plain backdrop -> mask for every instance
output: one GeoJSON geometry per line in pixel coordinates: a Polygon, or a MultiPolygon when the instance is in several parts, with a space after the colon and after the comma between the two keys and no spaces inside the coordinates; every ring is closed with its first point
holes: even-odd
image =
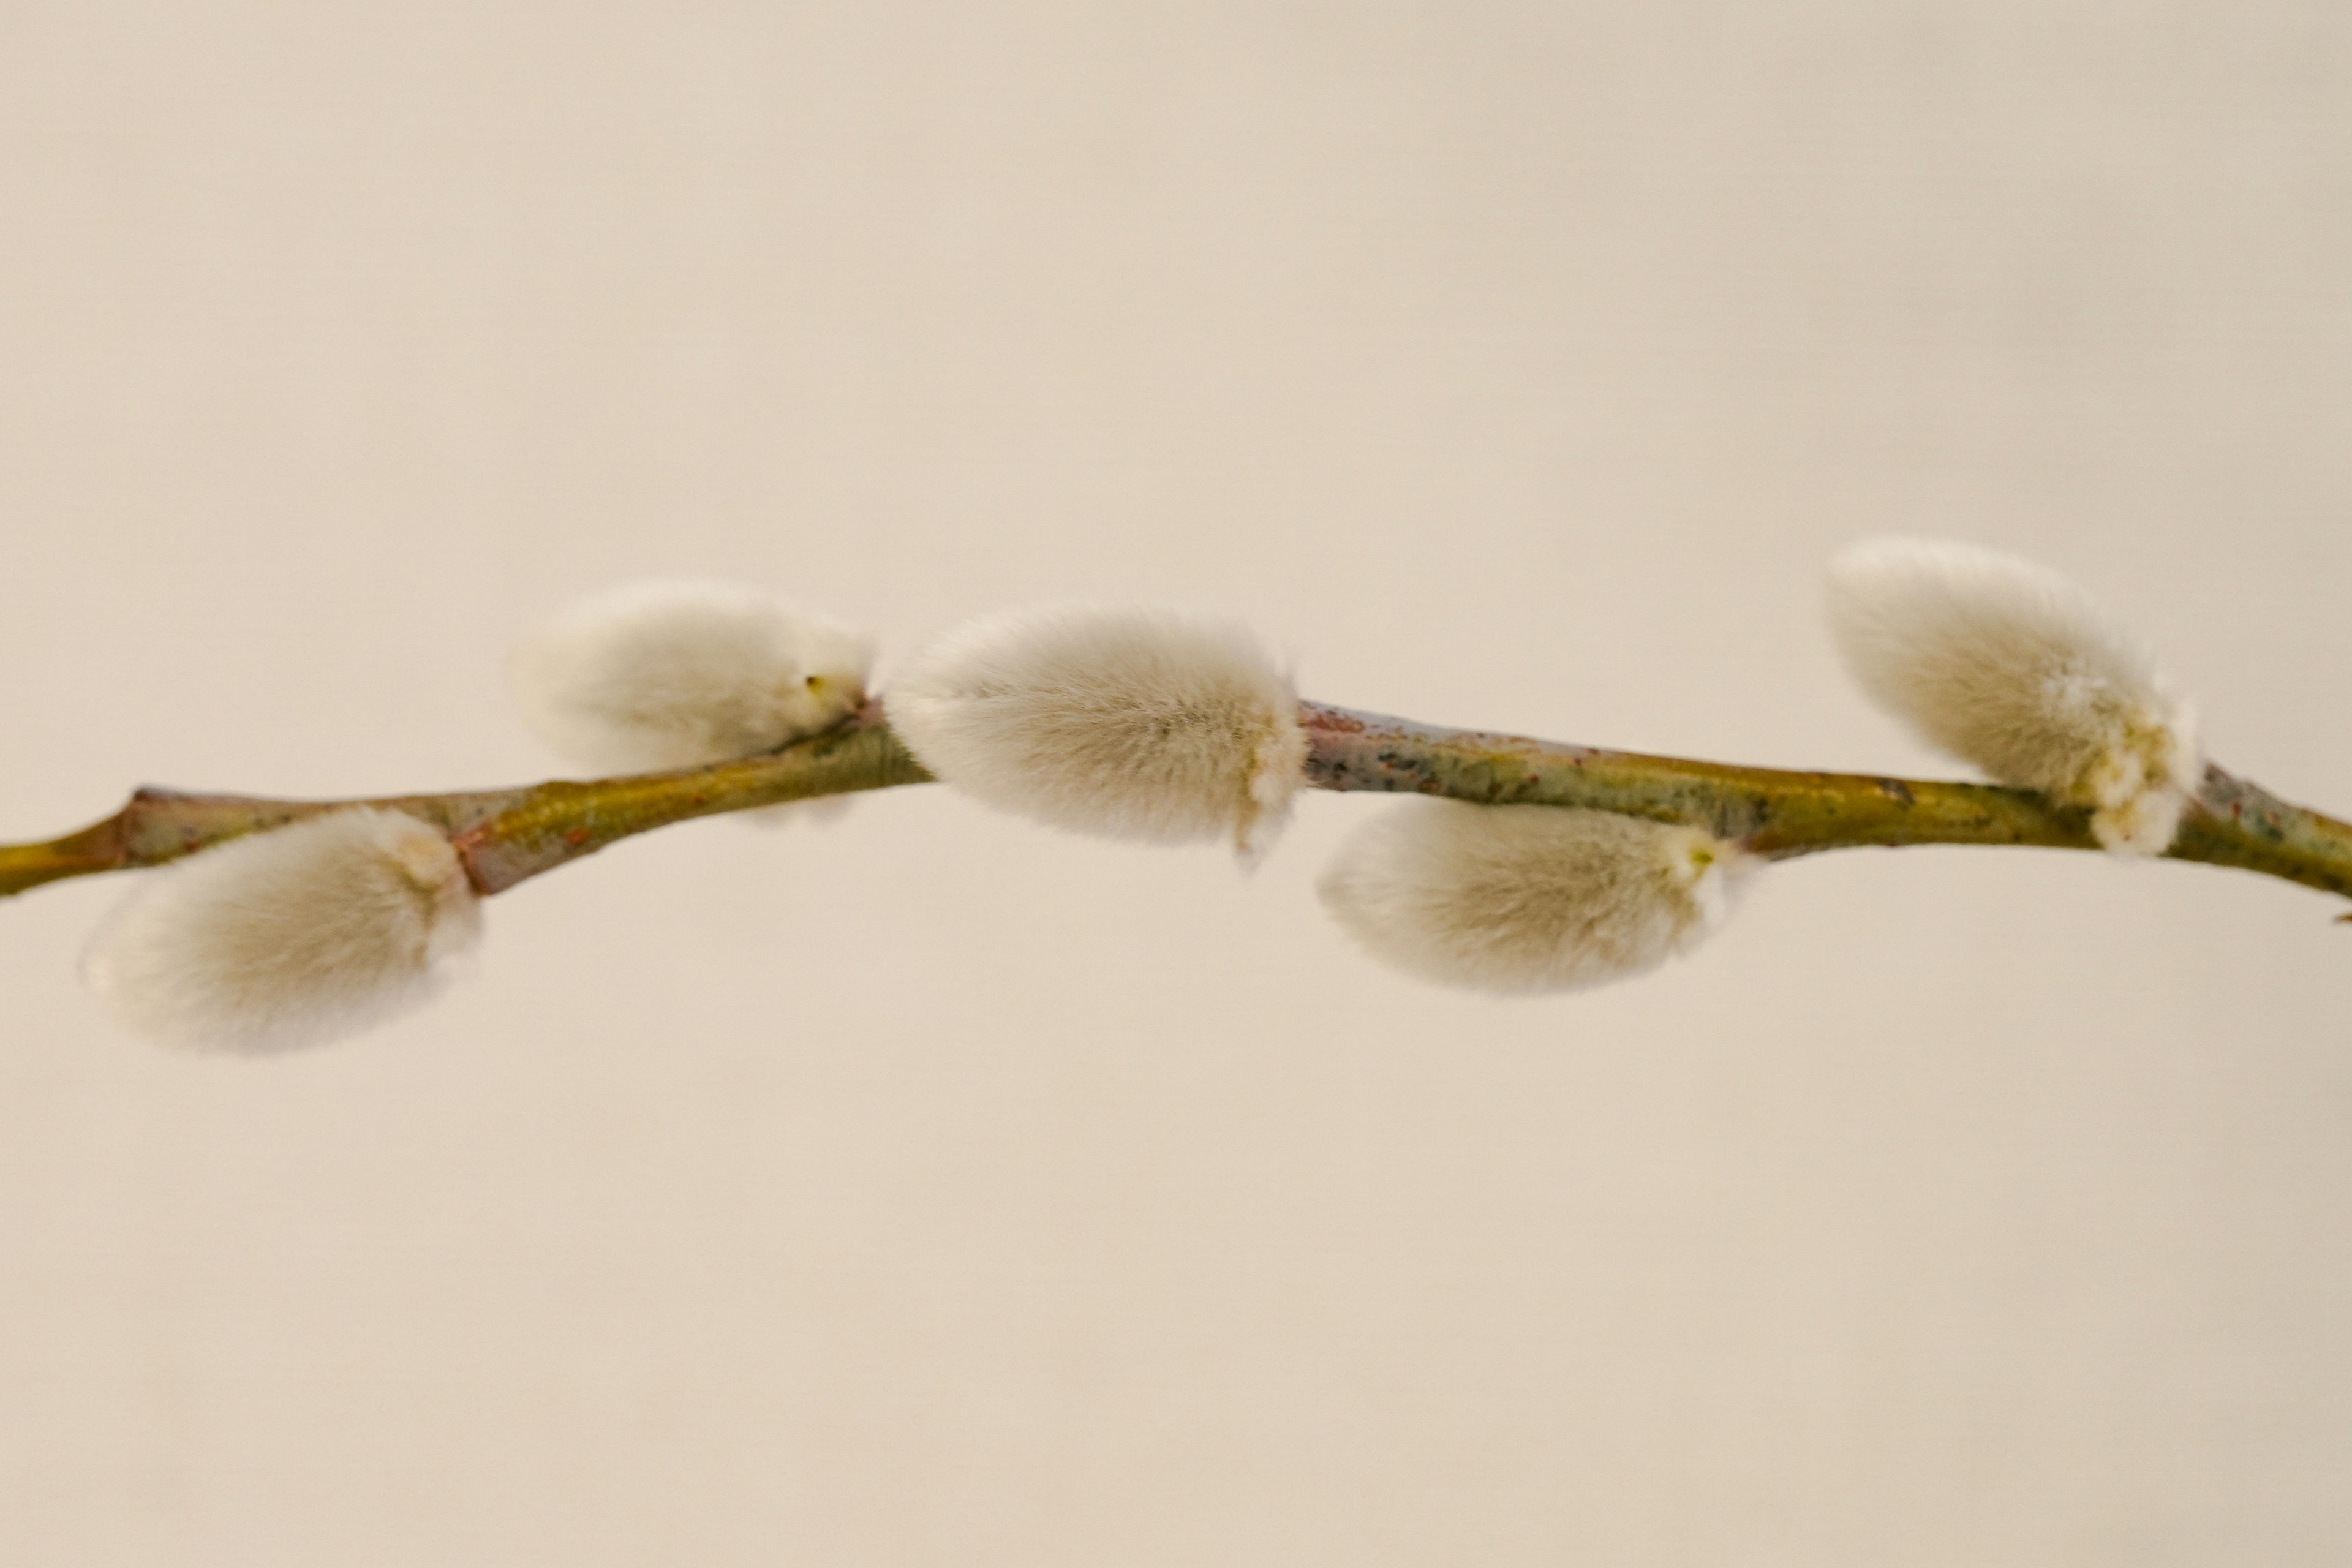
{"type": "MultiPolygon", "coordinates": [[[[99,816],[138,782],[311,795],[520,783],[555,772],[505,708],[501,656],[518,624],[625,579],[696,574],[769,584],[909,647],[969,615],[1061,598],[1175,602],[1245,615],[1288,652],[1308,695],[1421,719],[1761,763],[1948,773],[1845,687],[1818,621],[1821,560],[1872,532],[1942,534],[2028,553],[2083,580],[2162,649],[2225,763],[2291,797],[2352,810],[2352,11],[2336,3],[1195,4],[0,4],[0,837],[41,837],[99,816]]],[[[1708,951],[1648,980],[1580,996],[1504,1003],[1396,979],[1349,950],[1314,902],[1316,871],[1376,798],[1314,796],[1267,866],[1062,837],[914,788],[867,799],[829,830],[702,822],[631,842],[497,900],[478,977],[428,1014],[343,1047],[264,1063],[186,1058],[118,1034],[77,988],[77,952],[121,884],[96,878],[0,904],[0,1562],[68,1565],[1622,1565],[2341,1564],[2352,1554],[2352,935],[2316,895],[2235,873],[2035,851],[1855,852],[1778,868],[1708,951]]]]}

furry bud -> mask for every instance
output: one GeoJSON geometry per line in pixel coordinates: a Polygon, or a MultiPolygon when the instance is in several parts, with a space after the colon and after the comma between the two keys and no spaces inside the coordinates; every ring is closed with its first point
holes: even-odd
{"type": "Polygon", "coordinates": [[[1736,887],[1757,863],[1746,851],[1701,829],[1599,811],[1541,805],[1479,805],[1440,798],[1410,801],[1369,822],[1348,837],[1318,885],[1329,914],[1373,957],[1425,980],[1506,994],[1577,990],[1640,974],[1698,943],[1727,917],[1736,887]]]}
{"type": "Polygon", "coordinates": [[[1076,831],[1165,842],[1230,837],[1246,853],[1262,848],[1278,828],[1302,780],[1307,743],[1291,682],[1249,629],[1233,623],[1154,610],[1066,608],[994,617],[966,625],[925,650],[892,685],[886,699],[893,727],[926,768],[991,805],[1076,831]]]}
{"type": "Polygon", "coordinates": [[[523,637],[509,668],[514,700],[528,726],[569,763],[599,773],[645,772],[694,766],[762,753],[832,726],[863,706],[873,652],[867,640],[825,619],[803,613],[758,590],[721,583],[666,581],[634,584],[582,601],[523,637]]]}
{"type": "Polygon", "coordinates": [[[444,985],[454,964],[479,939],[479,905],[455,849],[438,830],[401,812],[362,807],[340,810],[227,843],[142,875],[141,883],[100,929],[84,957],[84,981],[124,1026],[166,1043],[223,1051],[277,1052],[353,1034],[423,1005],[444,985]]]}
{"type": "Polygon", "coordinates": [[[1929,743],[2001,782],[2091,810],[2093,831],[2105,848],[2158,855],[2168,847],[2202,773],[2191,709],[2169,691],[2145,649],[2071,581],[2013,557],[1957,543],[1886,539],[1854,545],[1834,559],[1829,572],[1829,617],[1848,668],[1868,694],[1929,743]]]}

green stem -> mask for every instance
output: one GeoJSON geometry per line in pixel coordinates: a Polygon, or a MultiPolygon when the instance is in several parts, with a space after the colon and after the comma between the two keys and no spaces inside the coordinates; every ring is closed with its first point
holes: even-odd
{"type": "Polygon", "coordinates": [[[806,799],[932,780],[887,725],[876,705],[845,725],[767,755],[700,768],[583,783],[554,782],[531,788],[498,816],[454,839],[480,890],[493,894],[631,836],[683,820],[806,799]]]}
{"type": "Polygon", "coordinates": [[[931,779],[889,730],[877,704],[871,704],[843,725],[767,755],[702,767],[584,782],[557,781],[509,789],[328,801],[297,801],[141,789],[117,815],[47,843],[0,847],[0,898],[67,878],[163,864],[207,847],[329,811],[360,805],[400,810],[432,823],[449,835],[479,892],[496,893],[628,837],[695,817],[931,779]]]}
{"type": "MultiPolygon", "coordinates": [[[[1866,846],[2004,845],[2095,850],[2085,813],[2025,791],[1978,784],[1744,767],[1595,749],[1416,723],[1306,702],[1300,711],[1311,742],[1307,782],[1319,789],[1425,793],[1480,803],[1578,806],[1702,826],[1770,859],[1866,846]]],[[[765,756],[674,772],[497,790],[330,802],[301,802],[141,790],[115,816],[47,843],[0,847],[0,897],[65,878],[163,863],[208,846],[344,805],[368,805],[406,811],[448,832],[480,891],[493,894],[634,835],[689,818],[932,779],[890,731],[877,702],[843,725],[765,756]]],[[[2278,800],[2217,768],[2210,768],[2168,858],[2242,868],[2352,899],[2352,826],[2278,800]]]]}

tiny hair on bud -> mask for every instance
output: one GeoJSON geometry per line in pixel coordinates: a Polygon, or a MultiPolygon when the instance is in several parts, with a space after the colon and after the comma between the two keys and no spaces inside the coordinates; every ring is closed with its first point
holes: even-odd
{"type": "Polygon", "coordinates": [[[1727,919],[1735,892],[1758,863],[1745,851],[1703,829],[1591,810],[1534,805],[1486,805],[1422,798],[1392,807],[1350,834],[1318,882],[1319,897],[1333,918],[1370,955],[1412,975],[1442,984],[1507,994],[1573,991],[1637,975],[1695,946],[1727,919]]]}
{"type": "Polygon", "coordinates": [[[361,807],[338,810],[211,848],[148,872],[94,935],[82,962],[84,981],[118,1020],[135,1032],[167,1044],[223,1052],[275,1053],[355,1034],[421,1005],[439,991],[480,935],[479,903],[455,849],[438,829],[397,811],[361,807]]]}
{"type": "Polygon", "coordinates": [[[829,728],[864,706],[873,655],[869,639],[753,588],[724,583],[681,580],[634,584],[576,603],[520,637],[508,668],[514,700],[528,727],[570,764],[600,773],[647,772],[695,766],[759,754],[829,728]]]}
{"type": "Polygon", "coordinates": [[[967,624],[922,651],[884,694],[892,726],[929,771],[988,805],[1068,830],[1159,842],[1229,838],[1247,855],[1261,851],[1278,830],[1303,780],[1307,744],[1292,681],[1253,633],[1239,624],[1163,610],[1069,607],[1002,616],[967,624]]]}
{"type": "Polygon", "coordinates": [[[2203,773],[2193,710],[2158,673],[2148,652],[2074,583],[2040,566],[1998,552],[1948,542],[1884,539],[1855,544],[1833,558],[1828,572],[1828,615],[1843,662],[1865,693],[1928,743],[2002,783],[2090,810],[2092,829],[2103,847],[2126,853],[2160,854],[2168,847],[2203,773]]]}

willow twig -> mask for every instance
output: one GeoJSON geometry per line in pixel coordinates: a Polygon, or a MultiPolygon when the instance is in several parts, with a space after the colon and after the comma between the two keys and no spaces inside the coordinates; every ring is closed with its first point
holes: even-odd
{"type": "MultiPolygon", "coordinates": [[[[1309,702],[1300,706],[1310,744],[1307,783],[1327,790],[1422,793],[1478,803],[1569,805],[1705,826],[1769,859],[1790,858],[1830,849],[1940,844],[2099,849],[2086,814],[2029,791],[1973,784],[1748,767],[1616,752],[1478,731],[1451,730],[1309,702]]],[[[140,789],[113,816],[47,842],[0,847],[0,897],[68,878],[163,864],[207,847],[343,806],[367,805],[405,811],[447,832],[478,890],[493,894],[629,837],[686,819],[933,779],[891,731],[879,704],[871,703],[840,726],[763,756],[687,770],[495,790],[375,797],[362,801],[296,801],[140,789]]],[[[2281,800],[2211,766],[2166,858],[2243,869],[2352,899],[2352,826],[2281,800]]]]}

